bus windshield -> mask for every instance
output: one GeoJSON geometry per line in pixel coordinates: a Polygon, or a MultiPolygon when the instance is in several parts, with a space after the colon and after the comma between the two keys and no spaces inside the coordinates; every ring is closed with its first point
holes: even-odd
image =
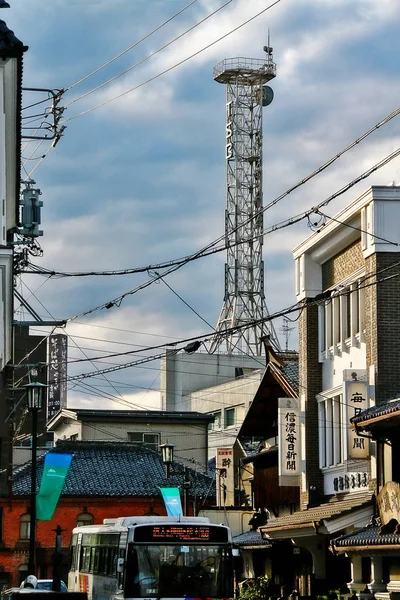
{"type": "Polygon", "coordinates": [[[222,545],[165,545],[129,544],[128,549],[127,564],[125,584],[125,597],[138,598],[142,597],[171,598],[183,597],[212,598],[228,598],[233,596],[231,570],[232,572],[232,560],[230,548],[222,545]]]}

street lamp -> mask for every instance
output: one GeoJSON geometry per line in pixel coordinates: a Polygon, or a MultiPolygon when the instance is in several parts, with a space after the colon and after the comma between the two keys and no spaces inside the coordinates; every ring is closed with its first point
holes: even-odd
{"type": "Polygon", "coordinates": [[[162,460],[163,462],[166,466],[166,475],[168,479],[170,475],[170,466],[173,461],[174,455],[174,444],[168,443],[167,441],[167,443],[160,445],[160,447],[162,454],[162,460]]]}
{"type": "Polygon", "coordinates": [[[30,524],[29,547],[28,574],[35,574],[35,548],[36,526],[36,485],[37,463],[37,427],[38,411],[42,409],[44,392],[47,386],[39,382],[31,382],[26,385],[28,409],[32,416],[32,442],[31,465],[31,483],[30,506],[30,524]]]}
{"type": "MultiPolygon", "coordinates": [[[[173,461],[174,453],[174,445],[169,443],[161,444],[160,447],[162,454],[162,460],[166,467],[166,475],[168,479],[170,475],[170,466],[173,461]]],[[[188,477],[187,467],[186,466],[184,470],[183,493],[183,515],[186,516],[188,512],[188,492],[191,486],[191,483],[188,477]]]]}

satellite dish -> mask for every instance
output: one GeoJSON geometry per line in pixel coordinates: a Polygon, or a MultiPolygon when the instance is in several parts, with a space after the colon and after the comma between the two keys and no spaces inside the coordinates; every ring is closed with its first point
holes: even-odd
{"type": "Polygon", "coordinates": [[[269,86],[263,86],[262,91],[262,106],[268,106],[272,101],[274,97],[274,93],[272,88],[269,86]]]}

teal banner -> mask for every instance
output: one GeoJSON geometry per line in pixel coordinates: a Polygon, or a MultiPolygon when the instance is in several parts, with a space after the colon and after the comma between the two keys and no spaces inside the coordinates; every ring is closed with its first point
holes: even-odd
{"type": "Polygon", "coordinates": [[[175,487],[169,488],[160,488],[168,516],[182,516],[183,514],[179,488],[175,487]]]}
{"type": "Polygon", "coordinates": [[[43,475],[39,491],[36,500],[36,514],[37,520],[49,520],[53,517],[72,459],[72,455],[68,454],[50,453],[45,456],[45,461],[43,475]]]}

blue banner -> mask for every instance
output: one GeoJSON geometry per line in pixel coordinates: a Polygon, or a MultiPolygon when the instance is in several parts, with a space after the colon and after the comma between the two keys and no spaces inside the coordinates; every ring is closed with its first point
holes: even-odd
{"type": "Polygon", "coordinates": [[[160,488],[168,516],[182,516],[183,514],[181,501],[179,488],[175,487],[174,488],[160,488]]]}
{"type": "Polygon", "coordinates": [[[40,489],[36,498],[37,520],[50,520],[53,515],[59,499],[72,459],[72,455],[68,454],[48,452],[45,457],[44,469],[40,489]]]}

